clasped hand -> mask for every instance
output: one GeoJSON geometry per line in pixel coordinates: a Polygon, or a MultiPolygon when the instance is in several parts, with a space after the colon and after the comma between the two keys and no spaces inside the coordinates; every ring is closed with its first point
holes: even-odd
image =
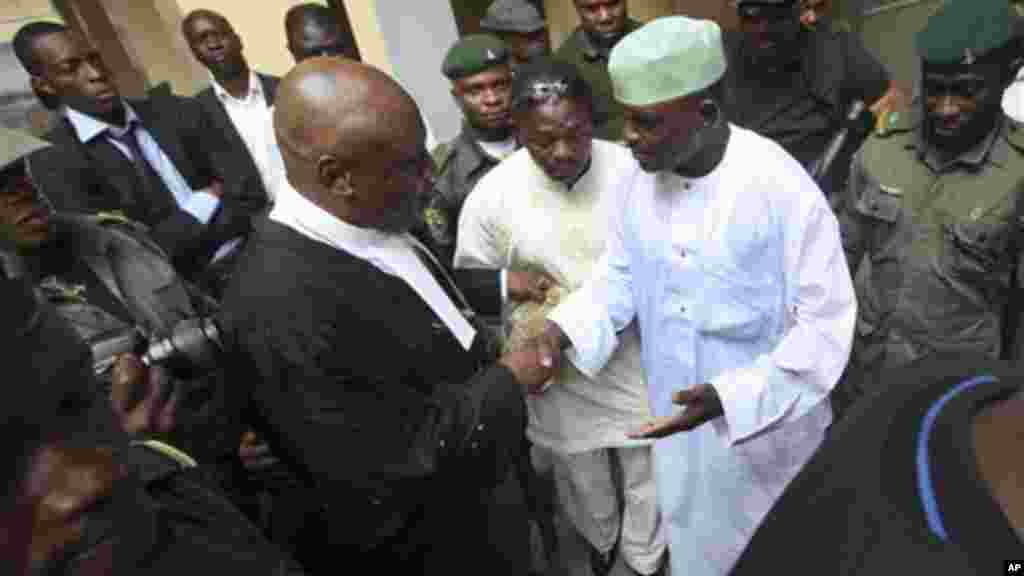
{"type": "Polygon", "coordinates": [[[541,303],[545,302],[548,290],[557,283],[552,277],[542,272],[522,271],[513,271],[509,270],[506,277],[508,296],[511,300],[518,302],[526,302],[531,301],[541,303]]]}
{"type": "Polygon", "coordinates": [[[543,392],[550,380],[561,368],[562,356],[560,343],[566,338],[558,326],[547,320],[545,332],[528,342],[523,348],[506,354],[498,361],[511,370],[521,384],[526,387],[529,394],[539,394],[543,392]]]}

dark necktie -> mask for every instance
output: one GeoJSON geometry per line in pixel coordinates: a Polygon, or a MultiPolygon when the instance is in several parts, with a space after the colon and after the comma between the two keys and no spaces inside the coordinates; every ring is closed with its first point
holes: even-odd
{"type": "MultiPolygon", "coordinates": [[[[132,122],[127,129],[119,136],[112,131],[108,131],[109,135],[129,149],[131,155],[129,159],[136,173],[139,189],[131,191],[125,191],[129,197],[122,197],[121,202],[130,213],[138,210],[148,215],[152,212],[155,207],[163,203],[157,198],[165,189],[159,174],[155,171],[146,158],[138,141],[137,132],[139,126],[138,122],[132,122]]],[[[160,199],[167,198],[164,193],[160,199]]],[[[143,221],[149,221],[148,217],[143,221]]]]}
{"type": "Polygon", "coordinates": [[[472,309],[466,298],[455,282],[452,276],[429,250],[429,249],[411,234],[406,236],[414,252],[451,300],[476,330],[477,336],[470,351],[476,358],[480,368],[489,363],[499,356],[500,344],[493,332],[472,309]]]}

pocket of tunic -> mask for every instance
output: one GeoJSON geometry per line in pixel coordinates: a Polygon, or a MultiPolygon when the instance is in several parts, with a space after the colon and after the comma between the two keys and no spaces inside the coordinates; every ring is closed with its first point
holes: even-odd
{"type": "Polygon", "coordinates": [[[997,271],[1001,254],[1002,236],[995,227],[981,222],[975,223],[954,222],[943,225],[943,236],[941,262],[942,267],[956,277],[975,282],[989,282],[995,279],[992,274],[997,271]]]}
{"type": "Polygon", "coordinates": [[[731,271],[723,267],[705,268],[703,276],[704,285],[703,298],[694,311],[697,329],[703,334],[729,340],[749,340],[758,338],[762,335],[769,323],[772,297],[777,290],[767,282],[745,282],[744,273],[739,271],[731,271]]]}

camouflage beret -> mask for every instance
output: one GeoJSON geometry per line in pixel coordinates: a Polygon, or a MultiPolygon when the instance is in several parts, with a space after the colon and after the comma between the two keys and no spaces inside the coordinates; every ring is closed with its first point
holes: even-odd
{"type": "Polygon", "coordinates": [[[929,19],[925,27],[916,35],[916,46],[918,53],[924,61],[937,64],[971,64],[993,51],[1006,45],[1011,39],[1010,9],[1006,0],[948,0],[929,19]]]}
{"type": "Polygon", "coordinates": [[[509,56],[506,46],[500,39],[491,35],[479,34],[463,37],[449,49],[442,66],[442,73],[451,80],[456,80],[479,73],[496,65],[507,63],[509,56]]]}

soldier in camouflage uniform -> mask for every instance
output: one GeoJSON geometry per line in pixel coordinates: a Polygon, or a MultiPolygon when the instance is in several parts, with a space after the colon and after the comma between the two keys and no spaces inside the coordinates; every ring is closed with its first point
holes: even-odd
{"type": "Polygon", "coordinates": [[[1000,98],[1011,77],[1010,29],[1005,0],[954,0],[933,16],[915,40],[922,60],[922,114],[903,114],[887,134],[871,138],[854,159],[848,190],[836,205],[851,271],[864,261],[856,282],[860,305],[857,334],[849,368],[837,391],[840,407],[876,386],[880,371],[938,352],[973,352],[995,357],[1019,357],[1016,312],[1007,312],[1021,279],[1022,221],[1021,193],[1024,189],[1024,160],[1017,133],[1010,132],[1000,108],[1000,98]],[[923,117],[918,125],[907,124],[908,118],[923,117]]]}
{"type": "Polygon", "coordinates": [[[436,193],[431,199],[426,210],[427,231],[434,248],[451,264],[455,247],[455,236],[462,204],[478,180],[499,162],[519,148],[512,133],[510,110],[511,73],[508,50],[502,41],[492,35],[471,35],[459,40],[447,53],[441,71],[453,83],[452,93],[464,115],[463,129],[456,138],[435,148],[433,155],[437,170],[436,193]]]}

